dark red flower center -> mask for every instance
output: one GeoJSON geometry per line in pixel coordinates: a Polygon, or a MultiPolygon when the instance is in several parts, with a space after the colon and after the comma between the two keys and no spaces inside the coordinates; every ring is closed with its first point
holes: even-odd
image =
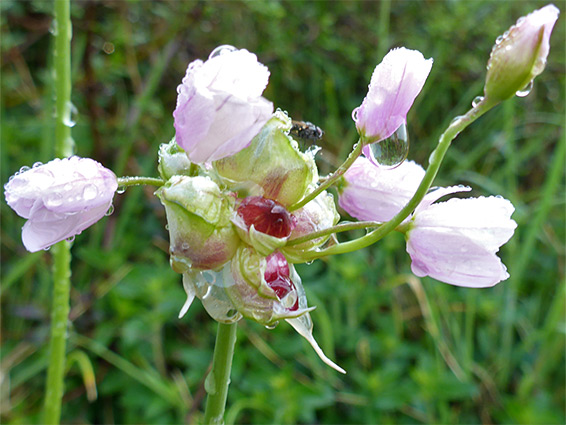
{"type": "Polygon", "coordinates": [[[279,238],[286,237],[290,235],[296,224],[295,217],[288,212],[283,206],[276,201],[258,196],[252,196],[244,199],[239,206],[237,210],[238,215],[241,217],[248,228],[253,224],[257,231],[279,238]]]}
{"type": "MultiPolygon", "coordinates": [[[[297,290],[290,278],[289,266],[284,256],[278,252],[274,252],[266,258],[267,263],[264,277],[267,283],[274,292],[281,301],[291,292],[297,290]]],[[[298,296],[293,305],[288,309],[295,312],[298,308],[298,296]]]]}

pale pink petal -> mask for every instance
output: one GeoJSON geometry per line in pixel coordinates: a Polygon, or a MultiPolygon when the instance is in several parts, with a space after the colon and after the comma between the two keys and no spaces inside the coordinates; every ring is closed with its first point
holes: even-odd
{"type": "Polygon", "coordinates": [[[363,139],[369,142],[377,142],[390,136],[398,129],[400,125],[406,122],[406,116],[416,97],[420,93],[432,66],[432,59],[426,59],[419,51],[402,48],[397,48],[389,52],[375,69],[372,76],[368,93],[361,105],[353,114],[357,129],[363,139]]]}

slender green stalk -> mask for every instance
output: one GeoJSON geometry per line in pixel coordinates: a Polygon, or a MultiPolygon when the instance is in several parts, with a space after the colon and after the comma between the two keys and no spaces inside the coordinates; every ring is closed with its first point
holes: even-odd
{"type": "Polygon", "coordinates": [[[324,182],[313,191],[300,201],[288,207],[288,211],[293,211],[298,209],[302,207],[315,198],[321,193],[335,183],[348,169],[361,154],[362,152],[363,145],[360,140],[354,147],[354,148],[348,157],[344,162],[331,176],[324,180],[324,182]]]}
{"type": "Polygon", "coordinates": [[[213,358],[212,370],[207,377],[205,383],[205,388],[208,394],[206,404],[204,420],[205,424],[224,424],[224,414],[228,390],[233,355],[236,338],[237,323],[227,324],[219,323],[213,358]]]}
{"type": "Polygon", "coordinates": [[[286,246],[292,246],[296,245],[328,235],[351,230],[373,228],[378,227],[383,223],[371,221],[359,221],[357,222],[346,222],[340,223],[334,226],[304,235],[304,236],[289,240],[286,244],[286,246]]]}
{"type": "Polygon", "coordinates": [[[49,351],[49,363],[48,367],[43,420],[45,424],[60,424],[61,403],[64,391],[64,377],[66,358],[67,325],[69,312],[70,280],[70,264],[71,258],[69,242],[64,241],[52,246],[54,261],[53,276],[54,282],[51,318],[51,330],[49,351]]]}
{"type": "MultiPolygon", "coordinates": [[[[54,284],[51,317],[51,330],[49,350],[49,359],[44,406],[44,414],[43,421],[47,424],[59,424],[60,420],[61,406],[64,389],[64,377],[66,356],[67,325],[69,312],[70,282],[71,271],[70,266],[71,258],[69,242],[63,241],[53,246],[52,250],[54,259],[53,276],[54,284]]],[[[71,34],[70,9],[70,0],[55,0],[55,29],[56,45],[54,54],[56,107],[55,146],[55,157],[67,157],[73,154],[74,143],[71,134],[71,69],[70,50],[71,34]]]]}
{"type": "Polygon", "coordinates": [[[423,199],[436,176],[445,155],[452,141],[456,138],[458,134],[473,122],[497,104],[484,100],[470,110],[463,116],[455,118],[449,126],[441,136],[438,145],[429,158],[429,166],[415,194],[400,212],[392,219],[366,235],[354,240],[338,244],[322,250],[305,255],[304,261],[309,261],[329,255],[335,255],[355,251],[366,247],[376,242],[395,229],[410,215],[423,199]]]}
{"type": "Polygon", "coordinates": [[[157,178],[145,177],[121,177],[117,179],[118,181],[118,186],[121,187],[135,186],[144,185],[148,185],[160,187],[165,183],[162,179],[157,178]]]}

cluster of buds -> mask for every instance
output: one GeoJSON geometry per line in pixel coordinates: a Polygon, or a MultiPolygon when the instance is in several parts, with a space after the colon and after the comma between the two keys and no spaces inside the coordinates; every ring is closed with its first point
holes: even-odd
{"type": "MultiPolygon", "coordinates": [[[[514,209],[510,202],[498,196],[435,201],[446,195],[471,190],[462,186],[437,188],[418,199],[422,201],[398,221],[394,220],[416,196],[425,179],[425,171],[419,164],[404,160],[406,154],[395,145],[406,140],[406,116],[431,71],[432,61],[417,51],[403,48],[391,50],[373,72],[367,95],[352,116],[361,140],[345,163],[332,175],[320,181],[313,150],[301,151],[293,135],[291,119],[262,96],[271,74],[253,53],[223,45],[212,52],[207,61],[192,61],[178,89],[177,105],[174,113],[175,139],[159,148],[160,187],[156,193],[165,208],[170,236],[171,267],[182,275],[187,300],[180,313],[182,317],[197,296],[209,314],[218,322],[231,323],[245,317],[271,328],[284,319],[306,338],[324,362],[341,372],[345,372],[326,357],[314,339],[306,294],[293,264],[312,260],[340,245],[332,235],[339,231],[339,215],[332,195],[325,190],[332,184],[337,185],[339,206],[354,218],[370,222],[367,227],[374,228],[393,219],[397,230],[405,234],[412,270],[418,276],[428,276],[450,284],[475,288],[492,286],[510,276],[496,253],[513,234],[516,224],[511,218],[514,209]],[[384,152],[402,153],[397,160],[382,165],[384,152]]],[[[21,237],[28,251],[38,251],[80,233],[107,214],[119,182],[115,175],[94,160],[71,157],[21,170],[4,186],[7,203],[26,220],[21,237]]],[[[523,90],[544,68],[549,49],[549,38],[559,10],[551,4],[521,19],[496,41],[489,60],[483,104],[492,106],[523,90]]]]}

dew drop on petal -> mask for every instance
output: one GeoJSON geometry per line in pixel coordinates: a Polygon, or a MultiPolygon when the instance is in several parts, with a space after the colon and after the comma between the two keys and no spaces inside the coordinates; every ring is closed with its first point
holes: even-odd
{"type": "Polygon", "coordinates": [[[16,174],[20,174],[25,172],[31,169],[29,168],[31,167],[26,166],[22,166],[16,174]]]}
{"type": "Polygon", "coordinates": [[[355,108],[352,112],[352,119],[356,122],[358,121],[359,107],[355,108]]]}
{"type": "Polygon", "coordinates": [[[41,162],[37,162],[33,164],[32,168],[36,168],[44,164],[41,162]]]}
{"type": "Polygon", "coordinates": [[[66,241],[70,243],[74,242],[75,238],[75,235],[72,236],[66,239],[66,241]]]}
{"type": "Polygon", "coordinates": [[[478,96],[474,98],[472,102],[472,107],[475,108],[479,105],[478,104],[484,100],[484,97],[482,96],[478,96]]]}
{"type": "Polygon", "coordinates": [[[230,45],[222,45],[217,47],[210,53],[210,54],[208,58],[209,59],[228,53],[239,50],[235,47],[230,45]]]}
{"type": "Polygon", "coordinates": [[[392,169],[400,165],[407,157],[409,149],[409,142],[406,124],[402,124],[390,137],[385,139],[380,142],[371,144],[369,146],[377,163],[384,167],[392,169]]]}
{"type": "Polygon", "coordinates": [[[98,195],[98,190],[96,186],[92,184],[89,184],[84,187],[82,195],[82,199],[85,201],[89,201],[95,199],[98,195]]]}
{"type": "Polygon", "coordinates": [[[114,211],[114,206],[111,204],[108,210],[105,214],[105,216],[110,216],[114,211]]]}
{"type": "Polygon", "coordinates": [[[516,92],[516,96],[520,97],[524,97],[528,95],[531,91],[533,87],[533,81],[535,80],[531,80],[524,88],[516,92]]]}

